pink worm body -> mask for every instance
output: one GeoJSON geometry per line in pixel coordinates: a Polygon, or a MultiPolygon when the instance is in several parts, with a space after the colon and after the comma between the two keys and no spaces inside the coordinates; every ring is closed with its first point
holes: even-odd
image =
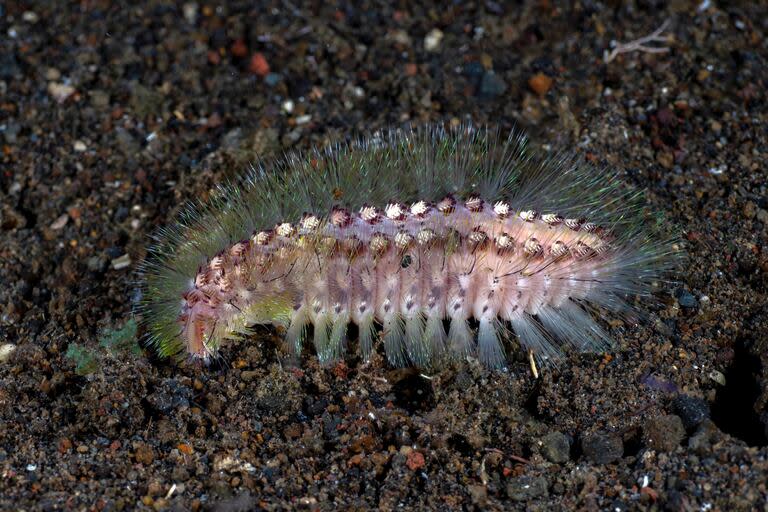
{"type": "Polygon", "coordinates": [[[486,364],[495,368],[504,364],[504,355],[498,332],[501,322],[509,322],[527,348],[551,347],[530,318],[537,314],[544,326],[556,328],[557,319],[585,316],[573,301],[588,299],[600,280],[612,274],[611,244],[602,229],[582,219],[564,219],[553,212],[543,215],[530,211],[513,212],[503,200],[492,205],[475,196],[460,205],[450,195],[435,205],[421,201],[409,206],[394,203],[381,210],[367,206],[353,213],[337,207],[324,221],[308,214],[296,225],[280,223],[273,230],[258,232],[224,250],[202,266],[183,299],[178,320],[189,353],[202,358],[208,358],[207,340],[244,332],[253,323],[277,323],[289,328],[286,337],[290,351],[299,353],[307,325],[314,325],[314,344],[321,362],[330,362],[342,356],[349,322],[359,326],[360,346],[364,356],[371,355],[375,321],[382,324],[384,343],[389,361],[398,366],[411,362],[424,367],[444,355],[460,357],[474,353],[469,319],[479,322],[477,356],[486,364]],[[288,314],[269,319],[251,305],[260,301],[289,304],[288,314]],[[451,320],[447,335],[444,329],[443,320],[451,320]]]}

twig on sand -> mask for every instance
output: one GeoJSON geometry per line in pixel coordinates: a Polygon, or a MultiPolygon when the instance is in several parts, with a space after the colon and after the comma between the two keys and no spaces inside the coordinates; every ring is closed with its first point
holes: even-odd
{"type": "Polygon", "coordinates": [[[649,46],[649,44],[656,43],[669,43],[669,37],[661,35],[666,31],[670,23],[670,19],[666,19],[660,27],[650,34],[644,37],[625,43],[618,43],[611,51],[605,50],[603,56],[604,62],[607,64],[614,60],[620,54],[635,51],[639,51],[647,53],[665,53],[670,51],[670,48],[663,46],[649,46]]]}

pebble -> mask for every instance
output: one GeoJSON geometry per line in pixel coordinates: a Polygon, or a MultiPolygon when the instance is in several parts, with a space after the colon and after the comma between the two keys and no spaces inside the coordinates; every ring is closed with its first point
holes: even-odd
{"type": "Polygon", "coordinates": [[[585,458],[597,464],[607,464],[615,461],[619,459],[623,456],[623,443],[621,438],[615,434],[605,433],[596,433],[587,436],[581,440],[581,445],[585,458]]]}
{"type": "Polygon", "coordinates": [[[5,79],[11,79],[19,75],[21,71],[16,58],[12,52],[0,52],[0,78],[5,79]]]}
{"type": "Polygon", "coordinates": [[[93,106],[99,108],[107,107],[110,103],[110,97],[108,93],[102,90],[94,90],[90,92],[90,99],[93,106]]]}
{"type": "Polygon", "coordinates": [[[644,445],[653,450],[664,452],[671,452],[678,446],[685,436],[685,429],[682,421],[680,417],[676,415],[662,415],[651,418],[647,421],[643,427],[643,434],[642,436],[644,445]]]}
{"type": "Polygon", "coordinates": [[[25,11],[22,15],[22,20],[31,24],[35,24],[39,20],[39,16],[36,12],[32,11],[25,11]]]}
{"type": "Polygon", "coordinates": [[[711,370],[708,375],[709,378],[713,381],[717,383],[722,386],[726,386],[726,379],[725,375],[721,372],[717,370],[711,370]]]}
{"type": "Polygon", "coordinates": [[[708,405],[703,399],[684,394],[680,394],[674,398],[671,404],[672,411],[681,418],[683,426],[688,430],[698,427],[702,422],[710,417],[710,409],[708,405]]]}
{"type": "Polygon", "coordinates": [[[106,268],[107,264],[105,259],[101,258],[98,256],[91,256],[87,261],[87,267],[90,271],[95,272],[103,272],[106,268]]]}
{"type": "Polygon", "coordinates": [[[528,80],[528,84],[532,91],[540,96],[544,96],[548,92],[552,85],[553,81],[550,77],[543,73],[537,73],[528,80]]]}
{"type": "Polygon", "coordinates": [[[690,309],[694,309],[698,307],[698,302],[695,296],[689,292],[683,289],[679,289],[674,292],[680,306],[684,308],[690,309]]]}
{"type": "Polygon", "coordinates": [[[250,72],[257,75],[261,77],[267,76],[270,72],[270,67],[265,57],[262,53],[257,52],[253,54],[250,60],[249,67],[250,72]]]}
{"type": "Polygon", "coordinates": [[[16,349],[16,345],[12,343],[6,343],[0,346],[0,362],[4,362],[8,361],[11,355],[16,349]]]}
{"type": "Polygon", "coordinates": [[[155,453],[152,447],[145,443],[140,443],[136,446],[134,454],[137,462],[146,465],[150,465],[154,461],[155,453]]]}
{"type": "Polygon", "coordinates": [[[134,138],[128,130],[122,127],[117,127],[115,130],[115,139],[122,153],[127,156],[135,156],[141,149],[139,142],[134,138]]]}
{"type": "Polygon", "coordinates": [[[442,31],[436,28],[430,31],[425,37],[424,42],[424,47],[426,51],[432,52],[437,51],[439,48],[444,35],[442,31]]]}
{"type": "Polygon", "coordinates": [[[5,140],[8,144],[12,144],[16,143],[18,134],[21,129],[20,123],[10,122],[4,126],[0,125],[0,129],[3,133],[5,140]]]}
{"type": "Polygon", "coordinates": [[[260,372],[255,370],[245,370],[240,373],[241,380],[245,382],[250,382],[258,378],[260,372]]]}
{"type": "Polygon", "coordinates": [[[50,225],[50,229],[55,230],[59,230],[61,229],[68,223],[69,219],[69,215],[65,213],[60,216],[50,225]]]}
{"type": "Polygon", "coordinates": [[[182,407],[188,407],[192,392],[188,387],[183,385],[176,379],[168,378],[170,379],[164,379],[154,392],[145,397],[147,401],[154,409],[166,415],[175,409],[182,407]]]}
{"type": "Polygon", "coordinates": [[[77,152],[83,152],[87,150],[87,147],[85,143],[79,140],[77,140],[73,145],[73,149],[77,152]]]}
{"type": "Polygon", "coordinates": [[[59,80],[61,76],[61,72],[56,68],[52,67],[46,69],[45,73],[45,77],[47,81],[55,81],[59,80]]]}
{"type": "Polygon", "coordinates": [[[182,7],[183,16],[188,23],[192,25],[196,23],[198,15],[198,6],[196,2],[185,2],[182,7]]]}
{"type": "Polygon", "coordinates": [[[547,494],[548,486],[547,480],[543,477],[536,477],[524,475],[511,479],[507,486],[507,493],[509,498],[513,501],[527,501],[547,494]]]}
{"type": "Polygon", "coordinates": [[[273,73],[268,73],[264,79],[264,83],[268,86],[273,87],[279,83],[284,78],[280,74],[272,72],[273,73]]]}
{"type": "Polygon", "coordinates": [[[480,84],[479,93],[480,97],[490,98],[498,96],[502,94],[506,91],[507,87],[506,83],[496,74],[492,71],[488,71],[483,74],[480,84]]]}
{"type": "Polygon", "coordinates": [[[127,268],[131,265],[131,259],[128,254],[124,254],[116,259],[113,259],[111,263],[114,270],[121,270],[127,268]]]}
{"type": "Polygon", "coordinates": [[[711,448],[712,438],[716,436],[719,431],[712,421],[706,418],[699,426],[693,435],[688,439],[688,448],[701,455],[706,454],[711,448]]]}
{"type": "Polygon", "coordinates": [[[301,125],[306,124],[311,121],[312,117],[311,115],[307,114],[303,115],[302,115],[295,118],[295,121],[297,125],[301,125]]]}
{"type": "Polygon", "coordinates": [[[546,435],[541,441],[541,452],[547,460],[554,463],[561,464],[568,461],[570,456],[570,443],[568,437],[559,431],[555,431],[546,435]]]}
{"type": "Polygon", "coordinates": [[[75,93],[76,90],[73,86],[56,82],[50,82],[47,89],[49,94],[59,103],[62,103],[75,93]]]}

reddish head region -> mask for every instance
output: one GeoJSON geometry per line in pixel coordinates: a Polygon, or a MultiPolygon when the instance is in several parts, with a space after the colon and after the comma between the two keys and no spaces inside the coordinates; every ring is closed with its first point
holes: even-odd
{"type": "Polygon", "coordinates": [[[601,341],[609,339],[596,324],[583,325],[586,315],[577,305],[599,292],[600,282],[614,277],[616,255],[607,232],[585,219],[566,218],[554,212],[516,211],[505,201],[487,202],[477,195],[458,200],[450,195],[433,204],[423,199],[409,204],[392,202],[381,207],[365,205],[355,212],[337,206],[324,215],[305,213],[297,223],[281,222],[225,249],[203,264],[183,297],[177,320],[188,354],[205,359],[216,352],[222,339],[244,333],[253,324],[285,325],[287,348],[298,356],[311,328],[315,352],[324,364],[340,359],[346,350],[348,324],[357,324],[362,357],[370,357],[376,337],[382,339],[389,363],[398,366],[411,364],[427,368],[447,358],[474,356],[492,368],[506,365],[502,338],[510,325],[522,345],[546,361],[559,355],[551,335],[544,332],[541,324],[581,321],[579,336],[601,341]]]}

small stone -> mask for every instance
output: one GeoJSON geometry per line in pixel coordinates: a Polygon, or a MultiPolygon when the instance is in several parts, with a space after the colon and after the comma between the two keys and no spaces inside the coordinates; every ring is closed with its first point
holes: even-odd
{"type": "Polygon", "coordinates": [[[91,256],[86,263],[86,264],[91,272],[104,272],[107,267],[107,260],[98,256],[91,256]]]}
{"type": "Polygon", "coordinates": [[[513,501],[520,502],[547,495],[548,483],[544,477],[535,477],[524,475],[511,479],[507,486],[507,493],[509,498],[513,501]]]}
{"type": "Polygon", "coordinates": [[[607,464],[615,461],[619,459],[623,456],[623,443],[621,438],[615,434],[605,433],[596,433],[586,436],[581,442],[582,450],[586,458],[598,464],[607,464]]]}
{"type": "Polygon", "coordinates": [[[506,83],[496,74],[492,71],[487,71],[482,76],[478,94],[482,97],[490,98],[499,96],[505,92],[507,88],[506,83]]]}
{"type": "Polygon", "coordinates": [[[183,16],[188,23],[192,25],[196,23],[198,15],[198,6],[196,2],[185,2],[182,7],[183,16]]]}
{"type": "Polygon", "coordinates": [[[252,56],[249,63],[249,71],[254,74],[263,77],[267,76],[270,72],[270,67],[264,55],[259,52],[255,52],[252,56]]]}
{"type": "Polygon", "coordinates": [[[16,345],[12,343],[6,343],[0,346],[0,362],[4,362],[8,361],[11,355],[16,349],[16,345]]]}
{"type": "Polygon", "coordinates": [[[115,130],[115,139],[122,153],[127,156],[135,156],[141,149],[140,145],[136,139],[131,134],[128,130],[122,127],[117,127],[115,130]]]}
{"type": "Polygon", "coordinates": [[[710,409],[708,405],[703,399],[684,394],[681,394],[674,398],[671,404],[672,409],[681,419],[684,427],[688,430],[694,429],[704,421],[710,417],[710,409]]]}
{"type": "Polygon", "coordinates": [[[433,52],[439,49],[442,40],[444,36],[443,32],[436,28],[430,31],[425,37],[424,42],[424,47],[426,51],[433,52]]]}
{"type": "Polygon", "coordinates": [[[671,452],[677,447],[685,436],[685,429],[682,421],[680,417],[675,415],[664,415],[654,417],[648,420],[643,427],[643,443],[649,448],[657,451],[666,452],[671,452]]]}
{"type": "MultiPolygon", "coordinates": [[[[12,79],[21,74],[21,70],[17,60],[13,52],[0,52],[0,79],[12,79]]],[[[3,82],[2,84],[3,90],[6,88],[3,82]]]]}
{"type": "Polygon", "coordinates": [[[72,446],[72,442],[67,438],[63,438],[59,441],[58,446],[58,450],[60,454],[64,454],[70,450],[71,450],[72,446]]]}
{"type": "Polygon", "coordinates": [[[75,93],[76,90],[73,86],[56,82],[50,82],[47,89],[49,94],[59,103],[62,103],[75,93]]]}
{"type": "Polygon", "coordinates": [[[268,86],[273,87],[279,83],[284,78],[280,74],[272,72],[272,73],[267,74],[265,78],[264,79],[264,83],[268,86]]]}
{"type": "Polygon", "coordinates": [[[250,382],[256,379],[258,376],[260,372],[258,371],[249,370],[245,370],[240,373],[241,380],[245,382],[250,382]]]}
{"type": "Polygon", "coordinates": [[[160,482],[156,481],[153,481],[148,484],[147,494],[154,497],[155,496],[159,496],[162,492],[163,494],[163,488],[160,482]]]}
{"type": "Polygon", "coordinates": [[[726,386],[726,379],[725,375],[721,372],[717,370],[711,370],[708,375],[709,378],[713,381],[717,383],[722,386],[726,386]]]}
{"type": "Polygon", "coordinates": [[[0,125],[0,131],[2,131],[6,142],[10,144],[15,144],[17,140],[17,137],[21,129],[20,123],[10,122],[4,125],[0,125]]]}
{"type": "Polygon", "coordinates": [[[48,68],[45,72],[45,76],[46,80],[51,81],[57,81],[61,76],[61,75],[60,71],[56,68],[50,67],[52,68],[48,68]]]}
{"type": "Polygon", "coordinates": [[[0,229],[5,230],[21,229],[26,226],[27,221],[25,217],[20,213],[14,210],[8,205],[3,205],[0,209],[0,229]]]}
{"type": "Polygon", "coordinates": [[[570,443],[568,437],[557,430],[546,435],[541,441],[541,452],[548,461],[558,464],[562,464],[568,461],[570,456],[570,443]]]}
{"type": "Polygon", "coordinates": [[[483,507],[487,502],[487,486],[483,485],[470,485],[466,487],[469,494],[473,503],[478,506],[483,507]]]}
{"type": "Polygon", "coordinates": [[[302,115],[295,118],[296,125],[301,125],[306,124],[311,121],[312,117],[311,115],[307,114],[303,115],[302,115]]]}
{"type": "Polygon", "coordinates": [[[703,455],[710,451],[713,437],[715,437],[719,431],[712,421],[706,418],[699,426],[693,435],[688,439],[688,447],[696,453],[703,455]]]}
{"type": "Polygon", "coordinates": [[[25,11],[22,15],[22,20],[31,24],[35,24],[39,20],[39,16],[36,12],[32,11],[25,11]]]}
{"type": "Polygon", "coordinates": [[[764,209],[760,208],[758,208],[756,213],[756,217],[758,221],[762,222],[764,224],[768,224],[768,211],[764,209]]]}
{"type": "Polygon", "coordinates": [[[544,96],[548,92],[552,85],[553,81],[550,77],[541,72],[534,75],[528,80],[528,84],[531,89],[535,93],[540,96],[544,96]]]}
{"type": "Polygon", "coordinates": [[[129,267],[132,262],[130,257],[128,254],[124,254],[116,259],[113,259],[111,263],[114,270],[121,270],[129,267]]]}
{"type": "Polygon", "coordinates": [[[65,213],[66,214],[63,214],[59,217],[50,225],[50,229],[55,230],[59,230],[61,229],[68,223],[69,219],[69,215],[65,213]]]}
{"type": "Polygon", "coordinates": [[[110,102],[110,97],[108,93],[102,90],[94,90],[90,92],[90,96],[91,102],[93,106],[99,108],[103,108],[109,106],[110,102]]]}
{"type": "Polygon", "coordinates": [[[407,455],[406,465],[413,471],[424,467],[425,463],[425,459],[424,455],[420,452],[414,450],[407,455]]]}
{"type": "Polygon", "coordinates": [[[154,451],[151,446],[145,443],[139,443],[135,449],[134,456],[137,462],[145,465],[149,465],[153,462],[155,455],[154,451]]]}
{"type": "Polygon", "coordinates": [[[83,454],[88,452],[88,448],[87,445],[83,444],[79,445],[78,445],[76,449],[78,453],[79,453],[83,454]]]}
{"type": "Polygon", "coordinates": [[[76,140],[73,146],[73,149],[77,152],[83,152],[87,150],[87,147],[85,143],[79,140],[76,140]]]}
{"type": "Polygon", "coordinates": [[[747,201],[744,205],[742,209],[742,213],[746,219],[751,219],[755,217],[757,208],[755,203],[751,201],[747,201]]]}
{"type": "Polygon", "coordinates": [[[674,156],[671,152],[667,151],[662,151],[657,154],[656,159],[659,164],[666,169],[672,169],[674,162],[674,156]]]}
{"type": "Polygon", "coordinates": [[[680,306],[687,309],[696,309],[698,306],[698,302],[695,296],[683,289],[679,289],[675,291],[675,295],[677,299],[680,306]]]}
{"type": "Polygon", "coordinates": [[[164,498],[157,498],[159,499],[155,500],[152,506],[155,511],[159,511],[167,509],[169,506],[169,501],[164,498]]]}

